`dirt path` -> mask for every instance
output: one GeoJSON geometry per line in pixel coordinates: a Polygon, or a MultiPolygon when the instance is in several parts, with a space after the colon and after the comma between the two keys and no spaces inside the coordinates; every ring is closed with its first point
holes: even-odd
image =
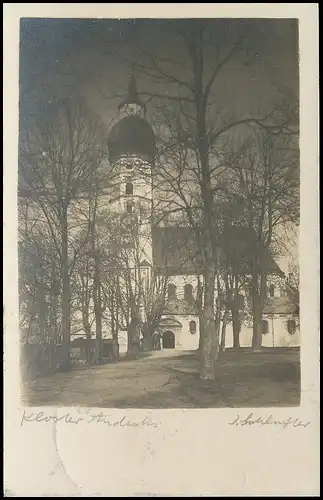
{"type": "MultiPolygon", "coordinates": [[[[25,390],[24,401],[28,401],[30,405],[48,405],[52,406],[65,405],[92,406],[111,405],[120,399],[140,398],[160,390],[174,379],[174,375],[170,369],[170,364],[174,366],[174,358],[182,358],[177,351],[158,351],[150,356],[130,361],[123,361],[113,364],[107,364],[99,366],[76,369],[68,373],[58,373],[54,375],[37,379],[25,390]]],[[[187,357],[187,352],[181,355],[187,357]]]]}
{"type": "Polygon", "coordinates": [[[75,369],[68,373],[59,373],[52,376],[37,379],[24,393],[24,403],[30,406],[68,406],[114,408],[191,408],[298,406],[300,398],[300,365],[299,352],[271,352],[259,354],[246,352],[236,353],[227,353],[217,366],[216,381],[203,382],[198,377],[199,366],[196,354],[188,352],[168,351],[160,351],[136,360],[128,361],[123,360],[118,363],[75,369]]]}

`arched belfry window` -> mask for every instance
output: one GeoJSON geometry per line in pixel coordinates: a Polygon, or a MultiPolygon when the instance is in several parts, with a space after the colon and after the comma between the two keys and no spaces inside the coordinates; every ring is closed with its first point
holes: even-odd
{"type": "Polygon", "coordinates": [[[172,284],[169,284],[168,287],[168,298],[169,300],[177,298],[176,297],[176,285],[172,284]]]}
{"type": "Polygon", "coordinates": [[[126,195],[133,195],[133,184],[131,182],[127,182],[126,184],[126,188],[125,189],[126,195]]]}
{"type": "Polygon", "coordinates": [[[192,302],[193,300],[193,288],[191,284],[186,284],[184,287],[184,300],[187,302],[192,302]]]}

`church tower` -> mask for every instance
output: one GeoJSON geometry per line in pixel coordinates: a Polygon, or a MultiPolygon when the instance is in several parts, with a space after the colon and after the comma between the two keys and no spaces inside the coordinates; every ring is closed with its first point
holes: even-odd
{"type": "Polygon", "coordinates": [[[145,267],[152,262],[151,220],[152,216],[152,170],[155,153],[155,138],[153,130],[145,118],[146,114],[145,104],[141,100],[138,94],[136,82],[134,76],[130,75],[127,95],[119,105],[117,119],[110,131],[108,137],[109,160],[116,175],[118,187],[117,205],[115,209],[122,214],[121,220],[131,228],[138,227],[138,244],[140,251],[140,263],[145,267]]]}

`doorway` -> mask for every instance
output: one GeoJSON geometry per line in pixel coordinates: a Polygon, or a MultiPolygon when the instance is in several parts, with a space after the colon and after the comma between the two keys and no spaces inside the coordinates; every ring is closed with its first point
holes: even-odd
{"type": "Polygon", "coordinates": [[[175,347],[175,336],[173,332],[171,331],[167,331],[163,333],[162,340],[162,347],[165,349],[174,349],[175,347]]]}

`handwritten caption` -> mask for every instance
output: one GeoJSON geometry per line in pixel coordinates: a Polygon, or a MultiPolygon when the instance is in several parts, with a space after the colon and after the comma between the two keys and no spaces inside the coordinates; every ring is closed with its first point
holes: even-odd
{"type": "MultiPolygon", "coordinates": [[[[35,412],[24,410],[21,419],[21,426],[31,423],[60,423],[77,425],[81,423],[88,424],[104,424],[110,427],[133,428],[140,428],[149,427],[156,428],[160,425],[149,416],[145,416],[143,419],[135,420],[131,420],[125,416],[116,419],[102,412],[95,413],[91,412],[79,413],[76,416],[68,412],[60,416],[48,414],[43,411],[35,412]]],[[[255,416],[253,412],[242,418],[239,414],[234,419],[229,421],[228,424],[235,427],[270,426],[278,426],[284,429],[291,428],[307,428],[312,423],[309,421],[302,421],[302,419],[290,417],[286,419],[275,419],[271,413],[268,417],[260,416],[255,416]]]]}
{"type": "Polygon", "coordinates": [[[23,410],[21,421],[21,426],[31,422],[42,423],[56,423],[61,422],[67,424],[72,424],[77,425],[81,423],[92,424],[104,424],[110,427],[133,428],[153,427],[157,428],[158,424],[152,420],[149,416],[145,416],[143,419],[136,421],[131,420],[124,416],[121,418],[114,420],[112,417],[101,412],[97,413],[81,414],[74,416],[69,412],[61,416],[47,414],[43,411],[37,412],[30,412],[23,410]]]}
{"type": "Polygon", "coordinates": [[[257,417],[251,412],[247,417],[241,418],[239,414],[235,419],[228,422],[230,426],[242,427],[261,426],[259,427],[268,426],[279,426],[284,429],[291,428],[306,428],[312,423],[309,421],[303,421],[297,418],[290,417],[286,419],[282,420],[275,419],[271,413],[268,417],[263,417],[261,416],[257,417]]]}

